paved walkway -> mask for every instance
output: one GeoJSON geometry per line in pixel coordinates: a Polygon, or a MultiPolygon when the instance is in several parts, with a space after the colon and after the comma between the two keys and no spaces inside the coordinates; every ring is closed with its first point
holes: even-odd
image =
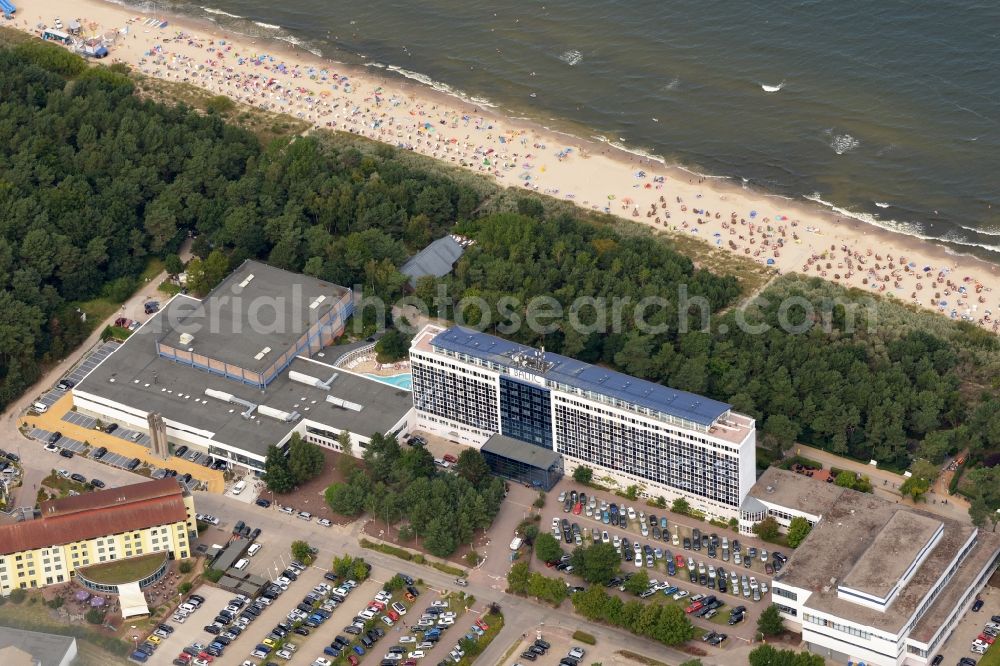
{"type": "Polygon", "coordinates": [[[792,453],[821,463],[826,467],[830,467],[857,472],[868,476],[871,480],[875,494],[887,499],[914,506],[953,519],[969,522],[968,503],[959,496],[942,495],[937,492],[930,492],[917,505],[908,499],[903,499],[898,489],[907,478],[902,475],[833,454],[807,445],[796,444],[792,453]]]}

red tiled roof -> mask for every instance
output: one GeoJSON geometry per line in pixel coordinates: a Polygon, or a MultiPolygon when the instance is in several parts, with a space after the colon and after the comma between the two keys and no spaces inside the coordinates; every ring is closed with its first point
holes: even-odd
{"type": "Polygon", "coordinates": [[[100,491],[66,499],[42,502],[42,518],[0,527],[0,555],[75,542],[97,537],[185,521],[187,517],[187,508],[183,501],[183,491],[173,478],[100,491]]]}

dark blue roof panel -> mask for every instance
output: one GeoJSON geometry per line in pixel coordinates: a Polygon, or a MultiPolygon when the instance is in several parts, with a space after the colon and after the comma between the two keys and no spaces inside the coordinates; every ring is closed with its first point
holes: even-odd
{"type": "Polygon", "coordinates": [[[536,375],[586,391],[593,391],[672,416],[706,426],[710,425],[730,409],[731,405],[627,375],[550,352],[544,353],[544,366],[535,368],[514,362],[515,355],[538,359],[538,350],[483,333],[456,326],[439,333],[432,341],[432,345],[456,353],[462,353],[536,375]]]}

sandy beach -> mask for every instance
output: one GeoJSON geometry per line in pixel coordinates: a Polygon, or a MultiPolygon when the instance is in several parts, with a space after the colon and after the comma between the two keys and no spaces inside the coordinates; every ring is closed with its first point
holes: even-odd
{"type": "Polygon", "coordinates": [[[0,23],[38,35],[38,26],[79,19],[89,35],[120,30],[106,63],[125,62],[147,75],[190,83],[248,105],[288,114],[311,123],[315,128],[347,131],[426,155],[496,178],[502,185],[532,190],[667,231],[695,236],[707,243],[775,268],[780,273],[801,272],[920,306],[997,331],[1000,306],[998,267],[977,258],[950,253],[943,247],[840,216],[805,201],[796,202],[745,189],[727,179],[706,178],[601,144],[571,137],[490,113],[488,109],[414,85],[325,61],[305,51],[289,49],[169,15],[166,28],[149,26],[146,14],[97,0],[24,0],[13,21],[0,23]]]}

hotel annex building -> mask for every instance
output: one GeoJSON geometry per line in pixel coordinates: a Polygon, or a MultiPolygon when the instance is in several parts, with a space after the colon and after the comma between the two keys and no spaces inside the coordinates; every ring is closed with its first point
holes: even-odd
{"type": "Polygon", "coordinates": [[[81,568],[155,553],[165,553],[169,559],[186,559],[192,554],[189,539],[196,535],[194,499],[174,479],[168,478],[97,491],[73,497],[46,501],[40,504],[41,517],[0,527],[0,596],[8,596],[13,589],[33,589],[69,581],[81,568]]]}
{"type": "Polygon", "coordinates": [[[755,481],[755,424],[752,418],[732,412],[730,405],[456,326],[446,329],[428,325],[415,336],[410,348],[414,409],[410,427],[479,448],[495,433],[562,454],[568,473],[580,464],[594,468],[595,478],[610,477],[623,486],[638,485],[643,496],[663,496],[668,502],[680,497],[710,516],[728,519],[738,516],[740,505],[755,481]]]}

